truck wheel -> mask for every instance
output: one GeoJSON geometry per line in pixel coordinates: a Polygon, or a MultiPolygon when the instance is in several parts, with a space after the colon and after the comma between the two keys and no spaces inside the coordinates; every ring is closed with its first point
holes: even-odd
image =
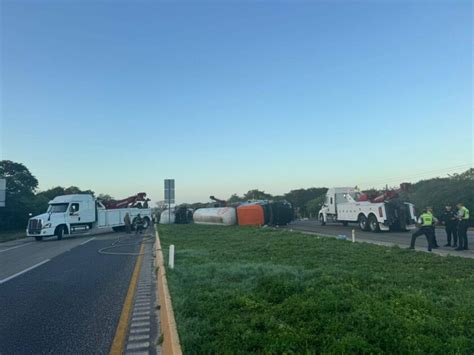
{"type": "Polygon", "coordinates": [[[35,236],[35,240],[38,241],[40,241],[44,238],[41,236],[35,236]]]}
{"type": "Polygon", "coordinates": [[[374,215],[370,215],[369,218],[369,226],[371,231],[374,232],[380,232],[380,228],[379,223],[374,215]]]}
{"type": "Polygon", "coordinates": [[[359,226],[362,231],[367,231],[369,228],[369,224],[367,218],[366,219],[365,215],[360,215],[358,219],[359,226]]]}
{"type": "Polygon", "coordinates": [[[145,217],[143,220],[143,230],[145,230],[149,228],[150,224],[150,222],[149,218],[145,217]]]}
{"type": "Polygon", "coordinates": [[[65,233],[65,228],[63,226],[59,226],[56,230],[56,233],[55,233],[57,237],[57,240],[62,240],[65,233]]]}
{"type": "Polygon", "coordinates": [[[321,225],[323,226],[327,224],[326,223],[324,220],[324,216],[321,214],[319,218],[320,224],[321,225]]]}

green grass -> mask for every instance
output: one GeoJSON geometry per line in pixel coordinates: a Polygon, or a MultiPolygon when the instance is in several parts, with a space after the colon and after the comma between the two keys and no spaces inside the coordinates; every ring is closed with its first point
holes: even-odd
{"type": "Polygon", "coordinates": [[[12,240],[14,240],[27,237],[26,236],[26,234],[24,230],[21,230],[17,231],[0,231],[0,243],[12,240]]]}
{"type": "Polygon", "coordinates": [[[459,353],[474,354],[474,260],[455,257],[442,257],[431,254],[365,244],[268,229],[190,225],[159,226],[163,249],[166,259],[170,243],[176,246],[175,269],[166,271],[181,342],[185,353],[309,353],[425,353],[438,354],[459,353]]]}

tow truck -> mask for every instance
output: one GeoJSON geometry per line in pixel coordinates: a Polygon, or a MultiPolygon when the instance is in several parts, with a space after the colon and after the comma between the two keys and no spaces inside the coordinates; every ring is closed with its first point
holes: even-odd
{"type": "Polygon", "coordinates": [[[58,196],[49,202],[49,207],[45,213],[29,218],[28,225],[26,231],[27,236],[34,237],[37,241],[41,241],[45,237],[56,236],[58,240],[63,239],[64,235],[82,234],[94,228],[111,228],[115,231],[120,231],[125,229],[124,217],[128,213],[133,225],[139,213],[143,221],[145,230],[150,224],[152,219],[151,210],[148,206],[149,199],[146,198],[146,193],[140,193],[122,200],[103,202],[94,198],[94,196],[89,194],[74,194],[58,196]]]}
{"type": "Polygon", "coordinates": [[[329,222],[339,222],[346,226],[349,223],[358,223],[360,229],[364,231],[369,231],[376,232],[394,230],[412,230],[416,228],[415,208],[413,204],[408,202],[404,202],[400,197],[400,192],[407,190],[409,184],[402,184],[399,190],[387,190],[376,196],[370,196],[361,192],[357,188],[345,187],[329,188],[326,194],[326,199],[318,214],[318,218],[322,226],[329,222]]]}

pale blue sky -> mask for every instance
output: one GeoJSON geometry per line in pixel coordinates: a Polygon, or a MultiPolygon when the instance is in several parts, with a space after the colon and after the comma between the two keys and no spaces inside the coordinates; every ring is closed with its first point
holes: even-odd
{"type": "Polygon", "coordinates": [[[40,181],[40,188],[74,185],[119,197],[144,190],[156,201],[163,198],[163,178],[176,177],[177,201],[205,201],[210,194],[225,197],[257,187],[275,194],[302,187],[343,185],[376,186],[467,169],[472,162],[472,6],[470,1],[300,2],[278,1],[242,2],[107,1],[1,1],[2,78],[1,158],[23,162],[40,181]]]}

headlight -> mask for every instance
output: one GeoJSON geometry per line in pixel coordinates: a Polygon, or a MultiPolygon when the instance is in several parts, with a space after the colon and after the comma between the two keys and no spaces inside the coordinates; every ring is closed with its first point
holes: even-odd
{"type": "Polygon", "coordinates": [[[42,226],[42,229],[50,228],[51,227],[51,223],[46,223],[46,224],[42,226]]]}

